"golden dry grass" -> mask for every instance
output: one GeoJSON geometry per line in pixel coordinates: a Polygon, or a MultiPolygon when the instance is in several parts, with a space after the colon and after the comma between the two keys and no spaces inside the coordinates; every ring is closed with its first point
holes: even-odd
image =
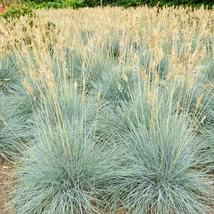
{"type": "Polygon", "coordinates": [[[119,38],[120,52],[119,60],[122,65],[124,63],[127,52],[129,56],[129,62],[126,61],[126,66],[135,66],[139,61],[140,56],[133,50],[139,43],[148,45],[148,51],[154,59],[150,61],[150,69],[155,70],[158,64],[163,58],[166,51],[169,59],[168,75],[168,79],[175,75],[181,79],[185,76],[188,76],[190,88],[193,86],[194,78],[199,75],[202,68],[200,63],[207,54],[206,45],[211,42],[210,47],[214,45],[213,35],[214,27],[214,14],[212,10],[208,11],[203,9],[195,10],[185,9],[181,7],[180,9],[166,8],[157,12],[157,8],[140,7],[125,10],[121,8],[108,8],[87,8],[76,10],[69,9],[47,10],[36,10],[37,18],[20,17],[20,20],[16,20],[9,23],[2,19],[0,23],[0,56],[3,57],[8,51],[8,46],[19,48],[20,54],[16,54],[19,58],[23,72],[31,73],[31,77],[35,78],[35,69],[31,64],[31,55],[29,58],[27,49],[31,46],[34,57],[39,65],[39,72],[43,77],[46,72],[52,79],[50,69],[51,65],[51,61],[48,49],[52,45],[54,51],[55,57],[59,58],[62,62],[65,61],[65,49],[71,49],[78,48],[82,55],[86,64],[90,54],[97,58],[104,54],[104,46],[106,41],[113,41],[114,37],[121,33],[121,37],[119,38]],[[87,43],[84,42],[81,33],[86,31],[87,43]],[[183,41],[181,45],[178,45],[181,33],[183,41]],[[193,50],[193,42],[195,46],[193,50]],[[29,22],[33,23],[32,26],[29,22]]]}

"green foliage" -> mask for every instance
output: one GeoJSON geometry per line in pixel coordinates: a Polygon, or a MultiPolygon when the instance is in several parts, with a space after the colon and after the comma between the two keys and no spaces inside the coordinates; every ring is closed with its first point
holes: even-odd
{"type": "Polygon", "coordinates": [[[65,0],[64,2],[63,0],[62,6],[63,8],[72,7],[73,9],[77,9],[84,6],[84,0],[65,0]]]}
{"type": "Polygon", "coordinates": [[[93,7],[100,6],[100,0],[85,0],[85,6],[89,7],[93,7]]]}
{"type": "Polygon", "coordinates": [[[81,7],[84,7],[85,5],[85,1],[83,0],[66,0],[62,1],[33,1],[29,2],[29,5],[33,8],[37,9],[42,8],[48,9],[53,8],[57,9],[60,8],[65,8],[72,7],[73,9],[77,9],[81,7]]]}
{"type": "MultiPolygon", "coordinates": [[[[201,0],[192,0],[190,1],[184,0],[136,0],[103,0],[102,3],[103,7],[108,5],[113,6],[121,6],[125,8],[132,7],[136,7],[142,5],[146,5],[150,7],[159,6],[157,7],[170,6],[177,6],[182,5],[191,7],[200,8],[201,6],[205,6],[211,9],[213,5],[213,1],[211,0],[205,0],[207,1],[201,0]]],[[[86,6],[89,7],[95,7],[100,6],[101,3],[100,0],[63,0],[65,1],[59,0],[48,0],[50,1],[42,0],[34,0],[31,2],[35,3],[33,7],[40,8],[59,8],[72,7],[76,9],[86,6]]]]}
{"type": "Polygon", "coordinates": [[[11,5],[6,11],[0,14],[0,16],[4,18],[9,20],[10,19],[17,19],[21,17],[19,16],[27,16],[25,15],[32,17],[35,15],[33,12],[32,8],[31,8],[26,5],[11,5]]]}
{"type": "Polygon", "coordinates": [[[213,5],[213,1],[211,0],[205,0],[207,1],[201,0],[194,0],[190,1],[186,0],[154,0],[156,1],[150,0],[118,0],[118,1],[111,2],[113,1],[105,1],[104,0],[105,4],[110,4],[120,6],[122,6],[126,8],[129,7],[135,7],[141,5],[146,5],[150,7],[159,6],[159,7],[168,6],[177,6],[182,5],[187,6],[194,7],[198,8],[202,6],[202,5],[207,6],[211,9],[213,5]]]}
{"type": "MultiPolygon", "coordinates": [[[[116,1],[111,2],[113,3],[109,3],[112,4],[114,6],[122,6],[126,8],[131,7],[135,7],[143,4],[142,0],[130,0],[132,1],[128,0],[118,0],[116,1]]],[[[108,4],[108,1],[103,1],[107,3],[104,4],[108,4]]]]}

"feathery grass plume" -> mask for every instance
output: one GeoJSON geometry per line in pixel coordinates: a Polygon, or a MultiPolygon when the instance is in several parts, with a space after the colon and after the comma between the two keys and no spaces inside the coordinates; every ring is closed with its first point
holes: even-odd
{"type": "Polygon", "coordinates": [[[105,147],[97,146],[95,137],[95,123],[97,119],[96,111],[94,102],[88,101],[76,92],[70,86],[61,88],[53,101],[44,100],[45,104],[45,114],[38,114],[37,121],[37,127],[35,130],[38,136],[32,143],[28,150],[21,160],[21,167],[18,171],[18,180],[13,193],[14,197],[13,202],[15,210],[20,213],[60,213],[58,214],[69,213],[73,214],[82,213],[101,213],[106,205],[99,190],[104,186],[103,179],[107,174],[111,174],[115,167],[114,157],[109,152],[107,153],[105,147]]]}

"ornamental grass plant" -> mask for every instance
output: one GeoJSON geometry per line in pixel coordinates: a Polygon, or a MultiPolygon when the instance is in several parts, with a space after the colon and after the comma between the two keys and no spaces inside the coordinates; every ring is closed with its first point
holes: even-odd
{"type": "MultiPolygon", "coordinates": [[[[204,205],[208,202],[212,203],[213,192],[213,188],[206,175],[201,167],[203,162],[200,156],[202,147],[207,147],[207,140],[199,141],[194,130],[195,121],[189,117],[188,111],[184,110],[180,111],[176,106],[179,107],[179,100],[173,98],[174,92],[172,87],[169,91],[158,87],[157,97],[151,97],[151,92],[144,89],[142,93],[144,96],[135,96],[134,102],[126,103],[110,116],[115,118],[108,121],[114,121],[117,132],[118,143],[123,151],[120,168],[112,177],[107,177],[106,182],[108,186],[107,191],[107,196],[110,196],[113,209],[113,214],[119,207],[123,207],[127,213],[208,213],[207,207],[204,205]],[[145,96],[148,92],[148,96],[145,96]]],[[[211,154],[207,154],[207,162],[213,158],[211,154]]],[[[212,166],[211,162],[208,167],[212,166]]]]}
{"type": "Polygon", "coordinates": [[[17,20],[8,22],[0,18],[0,54],[5,64],[12,62],[7,74],[11,77],[4,76],[5,68],[0,74],[0,84],[1,102],[0,115],[6,114],[14,130],[12,138],[8,128],[1,119],[0,133],[3,137],[0,144],[4,156],[10,145],[8,139],[18,139],[14,156],[21,154],[17,161],[17,178],[12,194],[12,205],[15,213],[26,214],[52,213],[61,214],[104,213],[118,213],[163,214],[174,213],[179,214],[208,213],[211,209],[213,194],[213,167],[214,163],[213,152],[213,91],[213,56],[214,52],[213,23],[213,13],[204,9],[164,8],[157,12],[157,8],[140,7],[127,9],[105,7],[107,8],[97,8],[48,10],[38,9],[35,17],[21,17],[17,20]],[[17,69],[17,78],[12,73],[17,69]],[[5,87],[9,90],[9,94],[5,93],[5,87]],[[11,79],[10,84],[5,79],[11,79]]]}
{"type": "Polygon", "coordinates": [[[0,103],[0,157],[7,160],[12,161],[19,159],[20,154],[25,148],[25,144],[27,144],[30,138],[33,138],[34,134],[32,131],[31,126],[32,128],[32,123],[30,115],[26,113],[25,107],[19,107],[20,103],[14,98],[10,96],[9,98],[3,94],[2,90],[0,93],[1,100],[0,103]]]}
{"type": "Polygon", "coordinates": [[[24,86],[22,84],[22,77],[21,77],[17,66],[15,60],[12,55],[6,55],[1,59],[0,66],[0,116],[1,120],[0,137],[0,158],[2,158],[11,161],[17,160],[30,138],[33,138],[34,134],[32,131],[32,113],[30,105],[27,106],[25,101],[27,96],[25,92],[24,86]]]}
{"type": "Polygon", "coordinates": [[[96,128],[96,122],[100,116],[92,100],[87,100],[77,92],[73,86],[64,87],[55,93],[55,97],[49,101],[48,99],[44,100],[44,110],[36,116],[37,126],[34,131],[39,136],[31,142],[29,147],[20,162],[22,166],[18,172],[19,180],[17,181],[16,188],[13,193],[15,195],[13,202],[16,210],[20,213],[101,213],[103,209],[109,205],[104,201],[100,190],[103,185],[103,179],[107,174],[111,174],[117,166],[115,157],[111,155],[101,143],[97,147],[96,128]]]}

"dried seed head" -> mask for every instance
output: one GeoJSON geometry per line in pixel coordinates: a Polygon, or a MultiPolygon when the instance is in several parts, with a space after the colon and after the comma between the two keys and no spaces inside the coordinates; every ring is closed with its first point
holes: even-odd
{"type": "Polygon", "coordinates": [[[164,53],[162,49],[161,47],[161,49],[154,52],[155,58],[158,63],[160,63],[160,62],[164,57],[164,53]]]}
{"type": "Polygon", "coordinates": [[[78,83],[75,79],[74,83],[74,87],[75,91],[77,91],[78,85],[78,83]]]}
{"type": "Polygon", "coordinates": [[[189,89],[193,89],[192,88],[194,84],[195,80],[193,76],[192,76],[188,78],[188,85],[189,89]]]}
{"type": "Polygon", "coordinates": [[[148,95],[147,93],[148,97],[148,104],[151,105],[152,105],[155,99],[155,95],[149,88],[148,90],[148,95]]]}
{"type": "Polygon", "coordinates": [[[120,92],[122,92],[123,88],[121,84],[118,82],[117,85],[120,92]]]}
{"type": "Polygon", "coordinates": [[[205,119],[206,119],[206,115],[205,115],[200,122],[200,123],[204,123],[205,119]]]}
{"type": "Polygon", "coordinates": [[[201,105],[202,97],[203,99],[203,93],[201,96],[197,98],[196,109],[198,109],[201,105]]]}
{"type": "Polygon", "coordinates": [[[85,63],[86,65],[85,60],[82,64],[82,71],[85,72],[86,71],[86,67],[85,63]]]}
{"type": "Polygon", "coordinates": [[[124,72],[125,71],[123,71],[121,76],[123,80],[127,82],[128,80],[128,78],[124,72]]]}
{"type": "Polygon", "coordinates": [[[166,86],[166,81],[163,80],[159,82],[159,85],[164,86],[166,86]]]}
{"type": "Polygon", "coordinates": [[[155,35],[151,35],[149,42],[149,45],[151,49],[154,49],[156,45],[156,41],[157,39],[155,35]]]}
{"type": "Polygon", "coordinates": [[[141,71],[141,76],[144,81],[145,81],[149,78],[148,77],[146,73],[146,70],[143,68],[141,71]]]}
{"type": "Polygon", "coordinates": [[[30,77],[34,82],[38,80],[36,72],[34,70],[30,70],[29,75],[30,73],[30,77]]]}
{"type": "Polygon", "coordinates": [[[99,90],[97,97],[97,101],[100,102],[101,90],[99,90]]]}
{"type": "Polygon", "coordinates": [[[27,80],[25,78],[23,84],[26,89],[27,93],[32,95],[33,93],[33,89],[29,82],[25,81],[27,80]]]}
{"type": "Polygon", "coordinates": [[[56,87],[56,84],[54,74],[49,70],[47,73],[47,84],[50,89],[52,89],[56,87]]]}
{"type": "Polygon", "coordinates": [[[156,68],[158,64],[156,60],[150,60],[150,69],[155,70],[156,70],[156,68]]]}

